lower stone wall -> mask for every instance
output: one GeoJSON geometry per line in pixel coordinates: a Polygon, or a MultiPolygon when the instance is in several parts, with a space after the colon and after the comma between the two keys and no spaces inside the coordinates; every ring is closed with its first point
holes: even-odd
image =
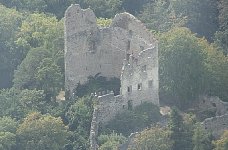
{"type": "Polygon", "coordinates": [[[121,95],[116,96],[115,97],[113,92],[110,93],[102,96],[98,96],[97,100],[98,106],[97,104],[98,110],[98,122],[102,124],[105,124],[112,119],[119,113],[125,109],[127,109],[127,103],[126,103],[121,95]]]}
{"type": "Polygon", "coordinates": [[[218,116],[214,117],[205,119],[203,123],[202,121],[202,124],[207,131],[212,133],[212,135],[216,138],[218,138],[223,134],[224,130],[228,130],[228,114],[224,114],[226,115],[218,116]]]}
{"type": "Polygon", "coordinates": [[[228,113],[228,102],[223,102],[219,97],[213,96],[200,96],[199,98],[200,100],[198,105],[199,109],[201,112],[204,111],[211,110],[209,111],[214,111],[216,114],[216,116],[220,116],[225,114],[228,113]]]}
{"type": "Polygon", "coordinates": [[[90,139],[90,150],[97,150],[98,148],[97,140],[99,124],[98,119],[98,110],[99,109],[95,108],[93,114],[91,125],[90,134],[89,141],[90,139]]]}
{"type": "MultiPolygon", "coordinates": [[[[89,136],[90,144],[90,150],[97,150],[98,148],[97,140],[99,124],[104,124],[106,123],[115,117],[115,115],[125,109],[125,104],[123,99],[121,95],[115,96],[114,97],[114,93],[112,91],[110,92],[104,92],[98,93],[98,95],[106,93],[105,95],[99,96],[93,94],[97,104],[95,107],[92,118],[90,133],[90,138],[89,136]]],[[[127,110],[127,105],[126,108],[127,110]]]]}
{"type": "MultiPolygon", "coordinates": [[[[95,94],[92,94],[96,100],[96,108],[94,109],[93,116],[91,124],[90,137],[90,149],[93,150],[97,150],[98,148],[97,141],[98,131],[99,125],[104,125],[114,118],[117,114],[123,112],[123,111],[128,109],[128,102],[123,96],[123,95],[114,96],[114,93],[109,91],[105,91],[107,92],[100,92],[94,95],[95,94]],[[97,94],[100,95],[102,96],[97,96],[97,94]]],[[[134,139],[130,137],[128,142],[127,145],[132,145],[132,139],[134,139]]],[[[124,146],[123,144],[122,147],[124,147],[126,146],[126,142],[124,146]]],[[[140,105],[140,102],[139,104],[136,105],[140,105]]]]}

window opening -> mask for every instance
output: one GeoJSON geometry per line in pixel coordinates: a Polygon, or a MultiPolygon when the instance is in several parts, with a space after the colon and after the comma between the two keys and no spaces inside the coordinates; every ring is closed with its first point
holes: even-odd
{"type": "Polygon", "coordinates": [[[144,47],[142,46],[140,46],[141,51],[145,50],[144,49],[144,47]]]}
{"type": "Polygon", "coordinates": [[[211,104],[213,105],[211,106],[216,107],[216,104],[214,103],[211,104]]]}
{"type": "Polygon", "coordinates": [[[130,54],[127,54],[126,56],[126,60],[129,61],[130,57],[130,54]]]}
{"type": "Polygon", "coordinates": [[[142,83],[139,83],[138,86],[138,90],[141,90],[142,88],[142,83]]]}
{"type": "Polygon", "coordinates": [[[132,92],[132,86],[128,86],[127,88],[127,92],[130,93],[132,92]]]}
{"type": "Polygon", "coordinates": [[[130,49],[130,40],[128,40],[127,45],[127,51],[131,50],[130,49]]]}

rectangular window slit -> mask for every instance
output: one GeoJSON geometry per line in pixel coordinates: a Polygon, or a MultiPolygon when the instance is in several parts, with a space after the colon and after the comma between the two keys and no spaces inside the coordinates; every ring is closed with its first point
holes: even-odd
{"type": "Polygon", "coordinates": [[[139,83],[138,86],[138,90],[142,90],[142,83],[139,83]]]}
{"type": "Polygon", "coordinates": [[[132,92],[132,86],[128,86],[127,88],[127,92],[130,93],[132,92]]]}

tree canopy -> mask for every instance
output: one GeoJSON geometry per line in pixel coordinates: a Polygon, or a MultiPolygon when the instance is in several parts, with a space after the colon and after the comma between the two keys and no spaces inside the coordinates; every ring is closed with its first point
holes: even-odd
{"type": "MultiPolygon", "coordinates": [[[[227,150],[227,130],[220,139],[213,141],[213,137],[204,130],[201,126],[196,123],[194,111],[186,115],[186,109],[197,105],[199,95],[217,96],[224,101],[228,101],[228,56],[228,0],[222,0],[104,0],[0,0],[0,150],[13,150],[48,149],[85,150],[89,149],[89,133],[93,110],[95,103],[90,93],[113,89],[115,95],[119,95],[120,82],[118,78],[108,78],[97,75],[89,77],[86,84],[78,84],[74,91],[75,96],[69,97],[67,93],[64,99],[56,100],[56,96],[60,94],[63,98],[64,84],[64,13],[68,6],[74,3],[80,4],[81,8],[90,8],[96,13],[98,26],[105,27],[110,25],[115,14],[126,11],[136,16],[148,27],[149,31],[154,33],[159,42],[159,95],[161,104],[176,106],[184,112],[174,110],[168,118],[171,122],[165,128],[155,124],[161,119],[159,108],[149,103],[146,103],[117,115],[107,125],[100,128],[98,138],[99,149],[116,149],[119,145],[127,141],[123,135],[127,136],[136,131],[143,131],[135,137],[136,149],[149,149],[164,150],[168,149],[179,150],[187,149],[200,150],[227,150]]],[[[207,113],[205,117],[212,116],[207,113]]]]}
{"type": "Polygon", "coordinates": [[[18,141],[21,149],[25,150],[34,149],[38,150],[43,149],[48,149],[59,150],[63,149],[63,148],[66,143],[67,138],[69,134],[67,131],[67,129],[60,118],[56,118],[51,116],[52,115],[42,115],[38,113],[34,112],[34,113],[29,114],[24,120],[22,124],[20,124],[18,130],[17,128],[18,141]]]}

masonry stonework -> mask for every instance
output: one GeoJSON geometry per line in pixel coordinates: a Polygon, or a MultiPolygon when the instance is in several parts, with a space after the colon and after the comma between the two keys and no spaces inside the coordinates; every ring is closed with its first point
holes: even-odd
{"type": "Polygon", "coordinates": [[[136,106],[144,102],[149,102],[159,106],[159,99],[158,92],[159,88],[158,69],[158,43],[151,33],[146,28],[141,22],[129,13],[122,13],[115,16],[110,26],[103,28],[98,26],[96,22],[96,17],[91,9],[81,9],[79,5],[72,5],[66,10],[65,17],[65,87],[71,94],[78,83],[82,84],[86,82],[89,76],[94,76],[99,73],[103,76],[108,78],[115,77],[120,78],[121,84],[120,95],[114,96],[113,92],[107,92],[100,95],[94,94],[97,104],[93,114],[91,125],[90,138],[90,148],[96,150],[97,148],[96,138],[98,134],[98,124],[105,124],[109,121],[114,118],[116,114],[127,109],[131,109],[136,106]]]}
{"type": "Polygon", "coordinates": [[[99,122],[107,122],[122,110],[139,105],[144,102],[151,102],[159,106],[158,85],[159,87],[158,74],[158,43],[151,33],[146,28],[141,22],[132,15],[128,13],[117,14],[114,18],[111,25],[109,27],[103,28],[99,27],[96,22],[96,17],[91,9],[81,9],[79,5],[71,5],[67,10],[65,14],[65,80],[66,90],[72,92],[77,85],[79,83],[83,84],[89,76],[94,76],[99,73],[103,76],[108,77],[115,77],[120,78],[121,84],[120,95],[116,96],[112,93],[101,96],[98,97],[99,110],[98,111],[98,118],[99,122]]]}
{"type": "Polygon", "coordinates": [[[224,114],[224,115],[214,117],[205,119],[202,123],[204,127],[207,131],[211,132],[214,137],[218,139],[223,133],[226,130],[228,130],[228,114],[224,114]]]}
{"type": "Polygon", "coordinates": [[[156,41],[150,32],[147,31],[145,26],[138,20],[133,16],[127,13],[117,14],[109,27],[103,28],[99,27],[96,23],[96,17],[91,9],[81,9],[79,5],[72,5],[66,10],[65,17],[65,80],[66,90],[72,91],[80,81],[81,85],[86,81],[88,76],[94,76],[98,73],[101,73],[102,76],[109,77],[115,77],[120,78],[123,60],[130,55],[138,55],[140,51],[151,47],[156,45],[156,41]]]}
{"type": "Polygon", "coordinates": [[[200,96],[200,100],[199,105],[198,104],[200,110],[202,111],[209,110],[214,111],[216,116],[220,116],[225,114],[228,113],[228,102],[223,102],[219,97],[213,96],[209,96],[203,95],[205,96],[200,96]]]}
{"type": "Polygon", "coordinates": [[[203,95],[205,96],[200,96],[199,109],[201,111],[210,111],[215,112],[215,117],[208,118],[203,121],[202,124],[207,131],[212,133],[212,135],[216,138],[218,138],[223,134],[224,130],[228,130],[228,102],[224,102],[217,97],[215,96],[209,96],[203,95]]]}
{"type": "MultiPolygon", "coordinates": [[[[158,93],[159,88],[158,69],[158,43],[153,36],[140,21],[130,14],[126,13],[117,14],[113,19],[112,24],[108,27],[99,27],[96,22],[96,17],[94,13],[91,9],[81,9],[79,5],[71,5],[65,12],[65,75],[65,89],[72,94],[74,88],[80,83],[82,84],[86,82],[89,76],[94,76],[99,73],[103,76],[109,78],[113,77],[120,78],[121,84],[120,95],[114,96],[114,92],[106,92],[98,95],[94,94],[97,104],[94,110],[91,126],[90,137],[90,149],[94,150],[98,150],[97,139],[99,124],[105,124],[109,121],[114,118],[116,114],[127,109],[130,109],[144,102],[150,102],[159,106],[159,97],[158,93]]],[[[202,96],[199,105],[199,110],[212,110],[216,113],[216,117],[209,118],[202,122],[206,130],[211,131],[215,137],[219,137],[223,131],[228,129],[228,103],[223,102],[217,97],[202,96]]]]}
{"type": "Polygon", "coordinates": [[[159,88],[158,73],[158,52],[157,45],[153,45],[153,47],[151,47],[142,51],[137,55],[130,55],[129,61],[125,59],[121,75],[121,93],[123,97],[128,104],[128,106],[130,105],[135,106],[139,105],[144,102],[151,102],[156,105],[159,105],[159,99],[158,92],[159,88]]]}

